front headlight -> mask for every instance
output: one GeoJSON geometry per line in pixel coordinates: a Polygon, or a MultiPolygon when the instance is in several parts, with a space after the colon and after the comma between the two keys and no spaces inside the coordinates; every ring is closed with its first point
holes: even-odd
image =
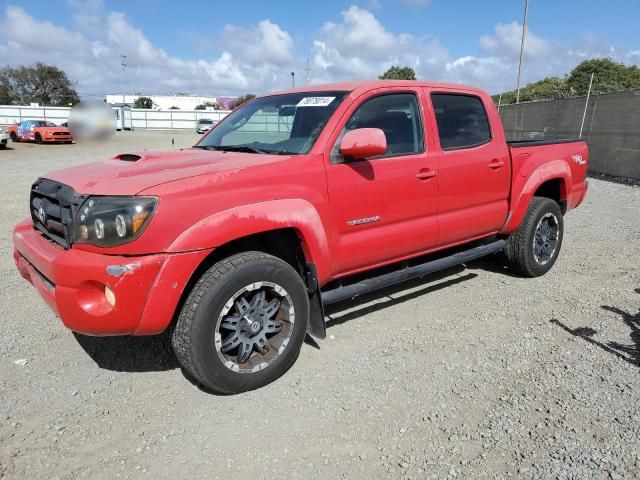
{"type": "Polygon", "coordinates": [[[157,199],[153,197],[136,197],[94,196],[87,199],[82,205],[76,215],[74,224],[75,228],[74,243],[86,243],[102,247],[111,247],[121,245],[132,241],[141,235],[149,222],[157,204],[157,199]]]}

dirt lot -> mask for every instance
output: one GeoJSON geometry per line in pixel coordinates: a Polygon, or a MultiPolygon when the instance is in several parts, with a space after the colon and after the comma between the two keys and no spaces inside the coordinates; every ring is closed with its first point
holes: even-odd
{"type": "Polygon", "coordinates": [[[331,309],[327,339],[318,349],[306,344],[296,365],[279,381],[261,390],[237,396],[217,397],[198,390],[182,375],[165,337],[96,339],[76,336],[66,330],[14,268],[11,256],[11,227],[28,213],[29,184],[43,172],[129,150],[170,148],[174,136],[176,148],[193,144],[196,134],[135,132],[119,135],[111,143],[95,146],[14,144],[12,150],[0,151],[0,357],[0,478],[323,478],[327,479],[420,478],[640,478],[640,188],[592,178],[587,203],[566,218],[566,238],[558,263],[546,277],[531,280],[511,276],[490,259],[455,268],[421,283],[414,283],[331,309]]]}

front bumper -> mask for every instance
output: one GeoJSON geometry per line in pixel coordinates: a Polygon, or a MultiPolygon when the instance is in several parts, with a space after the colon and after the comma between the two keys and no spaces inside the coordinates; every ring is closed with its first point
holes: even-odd
{"type": "Polygon", "coordinates": [[[42,138],[43,141],[49,143],[51,142],[56,143],[72,142],[74,140],[73,139],[70,135],[66,136],[50,135],[44,135],[42,138]]]}
{"type": "Polygon", "coordinates": [[[34,229],[30,220],[26,220],[15,226],[13,238],[14,248],[13,254],[16,265],[22,276],[36,287],[41,296],[69,329],[85,334],[102,336],[131,334],[140,335],[160,333],[170,324],[181,296],[193,272],[211,250],[205,250],[176,254],[159,254],[131,257],[100,254],[73,249],[66,250],[50,242],[34,229]],[[116,299],[115,306],[110,305],[105,295],[105,286],[111,289],[116,299]]]}

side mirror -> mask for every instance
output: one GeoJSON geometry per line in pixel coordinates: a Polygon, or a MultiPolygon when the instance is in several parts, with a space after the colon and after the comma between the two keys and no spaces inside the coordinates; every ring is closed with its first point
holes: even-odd
{"type": "Polygon", "coordinates": [[[381,129],[375,128],[359,128],[347,132],[342,139],[339,151],[342,156],[354,159],[363,159],[384,154],[387,149],[387,143],[385,134],[381,129]]]}

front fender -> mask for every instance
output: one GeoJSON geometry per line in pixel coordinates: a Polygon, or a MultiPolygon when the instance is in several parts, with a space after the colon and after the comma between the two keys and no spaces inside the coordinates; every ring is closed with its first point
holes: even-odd
{"type": "Polygon", "coordinates": [[[219,247],[231,241],[251,235],[283,228],[293,228],[298,232],[307,261],[316,264],[318,280],[321,284],[329,280],[331,259],[325,226],[318,212],[310,202],[302,199],[279,199],[239,206],[213,214],[197,222],[181,234],[170,246],[168,251],[174,253],[219,247]]]}
{"type": "Polygon", "coordinates": [[[566,200],[567,194],[570,190],[572,183],[571,169],[567,162],[563,160],[555,160],[541,164],[526,177],[516,174],[513,181],[510,204],[510,208],[507,220],[499,233],[510,233],[518,228],[523,219],[534,194],[541,185],[550,180],[561,179],[561,198],[566,200]]]}

